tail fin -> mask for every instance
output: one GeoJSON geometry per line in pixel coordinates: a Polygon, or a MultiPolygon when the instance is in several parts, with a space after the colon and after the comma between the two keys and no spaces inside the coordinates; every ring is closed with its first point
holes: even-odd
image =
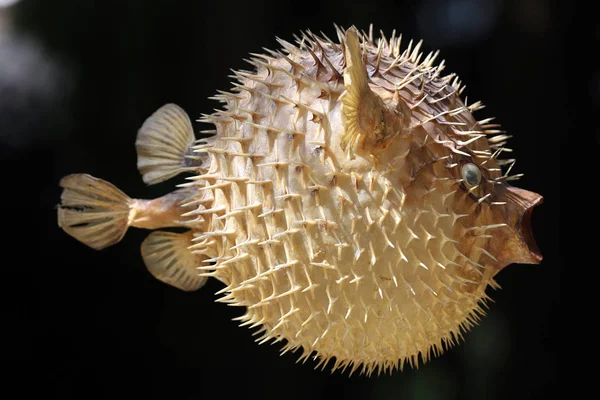
{"type": "Polygon", "coordinates": [[[121,191],[109,182],[84,174],[72,174],[61,179],[60,186],[64,189],[61,196],[61,203],[58,207],[58,224],[65,232],[81,242],[97,250],[103,249],[120,241],[128,228],[131,208],[131,199],[121,191]]]}
{"type": "Polygon", "coordinates": [[[205,284],[207,277],[199,275],[197,268],[201,264],[202,258],[193,253],[189,248],[192,244],[193,233],[190,231],[183,233],[176,233],[161,231],[154,231],[144,241],[141,246],[141,253],[146,266],[150,273],[157,279],[165,283],[184,291],[193,291],[198,289],[205,284]]]}
{"type": "Polygon", "coordinates": [[[136,148],[138,156],[138,168],[146,184],[152,185],[169,179],[186,170],[194,161],[190,151],[195,139],[191,122],[186,112],[175,104],[166,104],[149,117],[139,130],[136,142],[136,148]]]}

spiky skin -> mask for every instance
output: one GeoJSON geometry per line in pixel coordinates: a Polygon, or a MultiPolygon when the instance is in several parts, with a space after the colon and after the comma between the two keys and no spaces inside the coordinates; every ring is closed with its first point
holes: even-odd
{"type": "Polygon", "coordinates": [[[207,256],[202,272],[226,284],[221,301],[248,308],[240,324],[260,328],[259,342],[287,340],[283,351],[302,349],[304,358],[316,352],[323,365],[335,357],[333,369],[350,367],[367,373],[418,363],[452,345],[482,315],[486,286],[495,286],[493,277],[501,267],[487,250],[490,236],[486,226],[502,222],[503,204],[493,205],[495,195],[477,203],[489,187],[477,188],[478,198],[464,189],[457,162],[461,157],[482,165],[490,186],[500,183],[500,170],[490,148],[503,145],[485,140],[487,126],[476,121],[470,112],[480,105],[467,107],[460,98],[459,84],[452,76],[440,77],[442,66],[434,66],[432,54],[420,62],[419,45],[400,52],[400,39],[380,39],[377,44],[367,37],[362,44],[372,91],[389,103],[398,95],[411,111],[406,129],[374,152],[367,147],[341,145],[345,88],[343,74],[346,62],[342,31],[339,44],[307,34],[297,47],[281,40],[285,51],[257,56],[250,61],[257,69],[249,73],[236,72],[239,82],[232,93],[221,93],[217,98],[225,103],[225,109],[203,119],[216,126],[216,134],[194,150],[210,155],[210,166],[185,185],[197,191],[186,203],[198,204],[196,210],[185,214],[184,218],[203,218],[192,223],[198,251],[207,256]]]}
{"type": "Polygon", "coordinates": [[[219,301],[247,308],[240,325],[258,329],[259,343],[285,341],[283,352],[302,349],[301,360],[314,354],[323,368],[333,359],[332,371],[340,368],[369,374],[424,362],[456,343],[484,312],[487,286],[495,287],[494,276],[509,263],[539,263],[541,259],[528,225],[531,209],[542,201],[540,195],[507,185],[514,160],[498,160],[508,137],[488,120],[476,121],[471,114],[482,106],[479,102],[469,106],[459,98],[463,89],[455,76],[440,76],[444,65],[433,66],[437,53],[421,58],[420,43],[400,51],[400,38],[377,39],[352,29],[337,31],[339,43],[307,33],[296,46],[280,40],[284,49],[250,59],[254,72],[235,72],[238,81],[231,93],[221,92],[216,98],[225,103],[224,110],[203,117],[203,121],[214,125],[210,136],[195,143],[192,124],[185,111],[173,104],[164,105],[145,121],[137,136],[138,167],[145,183],[154,184],[186,171],[193,174],[177,191],[153,200],[131,199],[112,184],[85,174],[68,175],[59,182],[64,189],[58,209],[58,223],[67,233],[96,250],[118,243],[129,226],[148,229],[177,226],[190,228],[184,233],[154,231],[140,246],[145,265],[154,277],[181,290],[198,290],[210,276],[224,283],[219,301]]]}

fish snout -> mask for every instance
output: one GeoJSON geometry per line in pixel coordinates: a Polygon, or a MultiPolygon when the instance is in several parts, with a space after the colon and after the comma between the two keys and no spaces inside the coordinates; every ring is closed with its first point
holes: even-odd
{"type": "Polygon", "coordinates": [[[536,193],[523,190],[528,196],[529,202],[526,207],[521,219],[520,228],[523,239],[529,248],[532,257],[534,261],[533,264],[539,264],[543,258],[535,240],[531,227],[531,216],[534,208],[543,203],[543,197],[536,193]]]}
{"type": "Polygon", "coordinates": [[[514,187],[508,186],[505,193],[507,202],[507,218],[512,231],[507,239],[506,244],[500,252],[500,256],[498,259],[507,265],[511,263],[528,264],[539,264],[543,258],[535,240],[531,227],[531,216],[534,208],[543,203],[543,197],[537,193],[514,187]]]}

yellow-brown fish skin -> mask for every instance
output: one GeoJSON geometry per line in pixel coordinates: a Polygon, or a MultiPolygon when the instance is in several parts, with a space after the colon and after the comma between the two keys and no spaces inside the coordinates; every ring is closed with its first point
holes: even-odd
{"type": "Polygon", "coordinates": [[[543,200],[539,195],[508,185],[513,178],[501,168],[514,162],[500,160],[507,137],[489,120],[477,121],[471,114],[482,106],[462,103],[460,82],[452,76],[441,77],[442,65],[434,66],[435,55],[421,56],[420,43],[401,52],[399,37],[377,41],[353,28],[337,31],[339,43],[307,33],[298,47],[280,40],[284,50],[253,58],[254,72],[236,72],[237,83],[232,93],[221,92],[217,97],[226,108],[202,119],[214,126],[213,135],[196,144],[189,116],[172,103],[161,108],[144,123],[137,137],[138,166],[145,182],[152,185],[186,171],[193,174],[180,190],[155,200],[133,200],[109,183],[86,175],[65,176],[58,221],[66,232],[97,250],[120,241],[128,226],[150,229],[174,226],[190,229],[183,234],[155,231],[142,243],[142,256],[152,276],[183,290],[197,290],[211,276],[224,283],[219,301],[247,308],[240,325],[260,328],[258,342],[285,341],[284,352],[302,348],[301,360],[316,353],[323,367],[333,359],[332,371],[340,368],[369,374],[403,367],[406,361],[413,367],[452,346],[483,313],[487,286],[497,287],[493,277],[509,263],[538,263],[542,260],[530,230],[530,211],[543,200]]]}

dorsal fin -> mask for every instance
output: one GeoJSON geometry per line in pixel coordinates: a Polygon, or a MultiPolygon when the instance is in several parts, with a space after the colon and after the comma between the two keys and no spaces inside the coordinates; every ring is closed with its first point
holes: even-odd
{"type": "MultiPolygon", "coordinates": [[[[361,48],[360,42],[356,28],[351,28],[346,32],[345,41],[345,54],[346,66],[344,72],[344,81],[345,91],[341,97],[342,105],[342,118],[345,130],[341,138],[341,145],[345,150],[347,146],[352,147],[358,141],[363,148],[368,144],[374,145],[381,142],[385,139],[401,131],[402,121],[407,116],[403,115],[406,108],[404,104],[397,104],[397,107],[392,108],[386,104],[382,98],[370,88],[368,75],[361,48]]],[[[403,103],[396,95],[395,101],[403,103]]]]}
{"type": "Polygon", "coordinates": [[[182,233],[177,233],[162,231],[154,231],[145,239],[141,246],[141,251],[143,259],[148,270],[155,278],[165,283],[184,291],[193,291],[198,289],[205,284],[207,277],[199,275],[197,267],[201,266],[202,258],[192,252],[188,247],[192,245],[193,233],[189,231],[182,233]]]}
{"type": "Polygon", "coordinates": [[[175,104],[166,104],[150,116],[144,123],[138,132],[136,143],[136,148],[138,156],[138,168],[143,177],[145,183],[151,185],[167,180],[186,170],[191,165],[186,156],[192,152],[190,149],[193,145],[195,138],[191,122],[186,112],[175,104]]]}

